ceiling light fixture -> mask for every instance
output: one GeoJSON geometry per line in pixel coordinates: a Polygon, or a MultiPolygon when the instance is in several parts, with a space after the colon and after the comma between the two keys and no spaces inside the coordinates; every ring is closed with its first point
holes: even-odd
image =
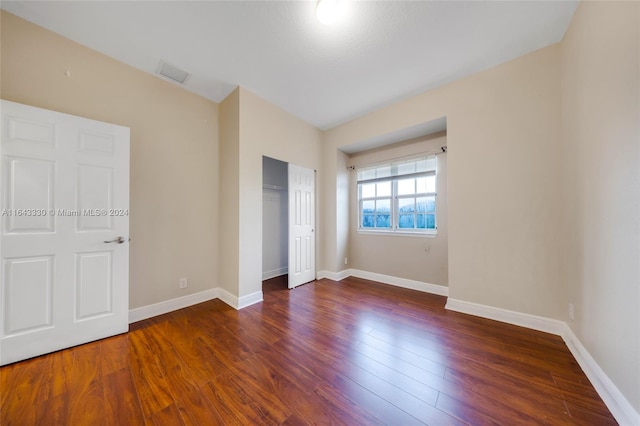
{"type": "Polygon", "coordinates": [[[334,23],[339,20],[343,13],[343,9],[342,0],[318,0],[316,7],[316,14],[318,19],[322,24],[326,25],[330,25],[334,23]]]}

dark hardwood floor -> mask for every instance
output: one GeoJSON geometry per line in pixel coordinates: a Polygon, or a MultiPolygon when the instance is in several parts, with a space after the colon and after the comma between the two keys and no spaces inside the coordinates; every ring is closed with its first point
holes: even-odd
{"type": "Polygon", "coordinates": [[[176,425],[317,424],[372,425],[547,424],[602,425],[617,424],[559,337],[444,310],[445,298],[349,277],[338,283],[322,280],[289,291],[283,278],[264,282],[264,302],[236,312],[218,299],[133,324],[128,333],[0,368],[0,425],[176,425]]]}

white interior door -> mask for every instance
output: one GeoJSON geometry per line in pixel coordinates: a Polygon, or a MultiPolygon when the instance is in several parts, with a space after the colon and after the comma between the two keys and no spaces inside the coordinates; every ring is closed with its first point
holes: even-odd
{"type": "Polygon", "coordinates": [[[129,129],[122,127],[2,100],[1,104],[0,183],[1,198],[0,273],[0,365],[5,364],[128,331],[129,129]]]}
{"type": "Polygon", "coordinates": [[[315,280],[315,174],[314,170],[288,163],[288,172],[289,214],[289,251],[288,284],[289,288],[293,288],[299,285],[315,280]]]}

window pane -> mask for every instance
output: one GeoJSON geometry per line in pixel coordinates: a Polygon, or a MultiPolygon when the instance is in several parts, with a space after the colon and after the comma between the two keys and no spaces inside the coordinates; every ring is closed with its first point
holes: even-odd
{"type": "Polygon", "coordinates": [[[436,192],[436,176],[426,176],[428,177],[417,178],[417,193],[432,193],[436,192]]]}
{"type": "Polygon", "coordinates": [[[371,198],[375,197],[375,191],[376,185],[373,183],[369,184],[365,184],[361,185],[361,197],[364,198],[371,198]]]}
{"type": "Polygon", "coordinates": [[[426,212],[427,202],[427,198],[425,197],[421,197],[416,199],[416,211],[419,212],[426,212]]]}
{"type": "Polygon", "coordinates": [[[426,193],[427,181],[426,183],[427,177],[416,178],[417,184],[417,193],[426,193]]]}
{"type": "Polygon", "coordinates": [[[416,204],[416,211],[418,212],[435,213],[435,197],[421,197],[417,199],[416,204]]]}
{"type": "Polygon", "coordinates": [[[362,227],[365,228],[373,228],[374,226],[374,215],[363,215],[362,218],[362,227]]]}
{"type": "Polygon", "coordinates": [[[426,211],[428,213],[435,213],[436,205],[435,197],[427,197],[426,200],[427,200],[426,211]]]}
{"type": "Polygon", "coordinates": [[[377,188],[377,197],[390,197],[391,195],[391,190],[392,182],[390,181],[388,182],[384,182],[376,184],[377,188]]]}
{"type": "Polygon", "coordinates": [[[415,208],[415,199],[413,198],[401,198],[398,200],[399,212],[401,213],[405,213],[414,212],[415,208]]]}
{"type": "Polygon", "coordinates": [[[413,179],[409,179],[399,180],[398,183],[398,195],[408,195],[415,194],[415,183],[416,179],[415,178],[413,179]]]}
{"type": "Polygon", "coordinates": [[[431,214],[419,214],[418,213],[416,222],[417,228],[428,229],[435,229],[435,215],[431,214]]]}
{"type": "Polygon", "coordinates": [[[435,229],[435,215],[433,214],[427,214],[426,217],[426,228],[429,229],[435,229]]]}
{"type": "Polygon", "coordinates": [[[375,201],[371,200],[369,201],[363,201],[362,204],[362,213],[374,213],[375,211],[375,201]]]}
{"type": "Polygon", "coordinates": [[[432,193],[436,192],[436,176],[427,176],[426,179],[427,183],[426,188],[426,192],[430,192],[432,193]]]}
{"type": "Polygon", "coordinates": [[[412,214],[400,214],[399,217],[399,227],[402,228],[414,228],[414,215],[412,214]]]}
{"type": "Polygon", "coordinates": [[[376,209],[377,213],[390,213],[391,201],[390,199],[383,199],[381,200],[376,200],[376,209]]]}
{"type": "Polygon", "coordinates": [[[389,228],[390,226],[390,215],[377,215],[376,218],[376,227],[381,228],[389,228]]]}

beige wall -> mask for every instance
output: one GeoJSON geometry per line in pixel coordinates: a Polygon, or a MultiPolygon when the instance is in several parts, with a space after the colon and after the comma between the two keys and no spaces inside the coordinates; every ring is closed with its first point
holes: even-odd
{"type": "MultiPolygon", "coordinates": [[[[238,289],[237,295],[241,298],[261,291],[262,275],[262,157],[266,156],[286,162],[317,170],[316,193],[322,194],[320,163],[320,131],[314,127],[262,99],[244,88],[239,88],[240,131],[239,160],[239,246],[238,289]]],[[[320,211],[317,204],[316,213],[316,235],[322,235],[320,211]]],[[[322,242],[319,237],[316,242],[316,253],[321,253],[322,242]]],[[[223,240],[222,247],[227,243],[223,240]]]]}
{"type": "Polygon", "coordinates": [[[563,103],[563,164],[565,168],[565,245],[564,280],[568,285],[568,301],[575,305],[575,320],[568,323],[589,352],[639,413],[640,411],[640,107],[640,2],[583,2],[578,8],[562,43],[563,63],[562,87],[563,103]]]}
{"type": "Polygon", "coordinates": [[[329,213],[336,219],[336,240],[338,249],[336,253],[335,261],[339,270],[348,268],[352,266],[350,263],[351,252],[349,244],[350,240],[350,226],[351,222],[350,213],[350,174],[347,169],[348,165],[348,156],[341,151],[336,151],[336,203],[335,210],[329,213]],[[343,262],[346,257],[347,263],[343,262]]]}
{"type": "MultiPolygon", "coordinates": [[[[560,82],[560,45],[554,45],[494,68],[379,110],[326,132],[324,140],[326,179],[325,203],[330,211],[336,200],[336,180],[330,175],[336,168],[335,152],[342,147],[446,116],[448,153],[449,285],[452,298],[553,318],[563,318],[566,307],[566,293],[560,279],[561,274],[560,249],[556,241],[561,229],[558,218],[561,195],[558,183],[561,175],[559,157],[555,155],[561,135],[560,82]]],[[[341,249],[336,238],[337,232],[335,222],[327,220],[325,231],[328,235],[324,267],[333,272],[341,265],[330,262],[341,249]]]]}
{"type": "Polygon", "coordinates": [[[1,18],[1,78],[0,95],[3,99],[131,127],[130,235],[132,239],[130,261],[130,307],[134,308],[204,290],[217,287],[218,251],[217,247],[218,233],[218,108],[216,104],[155,77],[144,73],[2,11],[1,18]],[[178,288],[179,277],[189,278],[189,287],[185,291],[178,288]],[[65,76],[66,69],[72,73],[70,77],[65,76]]]}
{"type": "MultiPolygon", "coordinates": [[[[358,232],[358,222],[357,177],[355,172],[351,173],[350,186],[350,215],[349,252],[351,268],[444,286],[448,286],[448,247],[447,192],[447,155],[441,153],[438,157],[437,198],[437,234],[435,238],[398,235],[376,235],[358,232]]],[[[424,153],[434,153],[447,143],[445,133],[438,134],[351,155],[347,164],[357,167],[424,153]]]]}
{"type": "MultiPolygon", "coordinates": [[[[318,193],[317,200],[325,212],[322,218],[321,225],[324,229],[323,236],[324,245],[317,259],[316,269],[320,271],[328,271],[337,272],[343,269],[338,259],[342,254],[348,252],[348,247],[346,243],[338,244],[338,231],[342,240],[345,233],[343,229],[344,223],[348,224],[348,206],[346,213],[342,210],[342,223],[339,228],[337,224],[338,199],[344,200],[345,196],[342,192],[345,184],[338,185],[338,165],[345,167],[345,171],[339,171],[349,178],[346,170],[346,154],[336,149],[326,149],[326,143],[322,144],[322,185],[325,189],[323,193],[318,193]]],[[[321,136],[324,143],[325,132],[321,136]]],[[[318,175],[315,182],[319,182],[318,175]]],[[[348,203],[348,192],[346,198],[348,203]]]]}
{"type": "Polygon", "coordinates": [[[240,89],[238,88],[225,98],[219,107],[220,119],[220,162],[219,166],[220,194],[220,238],[219,245],[220,261],[219,286],[237,297],[237,285],[239,277],[239,183],[239,175],[240,117],[239,113],[240,105],[240,89]]]}

